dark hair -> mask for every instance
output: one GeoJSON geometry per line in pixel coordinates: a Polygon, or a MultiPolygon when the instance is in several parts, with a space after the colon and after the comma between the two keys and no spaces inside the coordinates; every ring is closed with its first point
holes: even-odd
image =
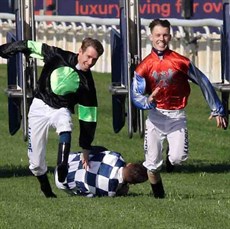
{"type": "Polygon", "coordinates": [[[88,37],[86,38],[82,41],[82,43],[81,48],[83,52],[86,51],[87,48],[91,46],[96,50],[99,56],[101,56],[103,54],[104,50],[103,46],[102,46],[101,42],[96,39],[95,39],[88,37]]]}
{"type": "Polygon", "coordinates": [[[148,177],[147,172],[147,170],[142,164],[138,163],[131,163],[126,167],[126,171],[127,175],[125,180],[127,183],[134,184],[141,183],[147,181],[148,177]]]}
{"type": "Polygon", "coordinates": [[[155,19],[149,24],[150,32],[152,32],[153,28],[158,25],[160,25],[160,26],[168,28],[170,31],[170,26],[171,26],[170,22],[167,20],[155,19]]]}

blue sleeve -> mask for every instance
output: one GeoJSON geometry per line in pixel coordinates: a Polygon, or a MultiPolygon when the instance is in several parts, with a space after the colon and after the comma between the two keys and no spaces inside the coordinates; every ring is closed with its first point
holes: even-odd
{"type": "Polygon", "coordinates": [[[131,98],[134,105],[138,108],[144,110],[148,110],[156,107],[155,104],[156,103],[149,103],[148,100],[148,96],[145,96],[146,82],[144,78],[140,76],[135,72],[134,71],[134,75],[133,80],[131,86],[131,98]]]}
{"type": "Polygon", "coordinates": [[[208,78],[196,67],[191,63],[190,62],[188,73],[189,79],[195,83],[199,85],[199,87],[200,87],[205,99],[211,110],[211,114],[214,116],[219,116],[217,115],[224,116],[225,116],[224,108],[214,88],[208,78]]]}

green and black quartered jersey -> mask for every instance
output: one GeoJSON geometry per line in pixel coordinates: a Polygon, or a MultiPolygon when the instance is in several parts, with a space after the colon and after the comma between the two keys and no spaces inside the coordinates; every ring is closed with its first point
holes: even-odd
{"type": "Polygon", "coordinates": [[[37,83],[37,87],[34,96],[37,98],[41,99],[50,106],[57,109],[64,107],[68,108],[73,114],[75,109],[75,105],[78,104],[78,115],[80,126],[80,131],[79,144],[82,148],[89,149],[94,138],[97,119],[97,100],[96,91],[92,74],[90,70],[86,72],[77,69],[76,66],[78,62],[78,54],[63,50],[57,47],[50,46],[46,44],[29,40],[27,41],[21,41],[5,44],[5,47],[1,49],[6,55],[13,55],[18,52],[22,52],[34,58],[42,59],[45,63],[37,83]]]}

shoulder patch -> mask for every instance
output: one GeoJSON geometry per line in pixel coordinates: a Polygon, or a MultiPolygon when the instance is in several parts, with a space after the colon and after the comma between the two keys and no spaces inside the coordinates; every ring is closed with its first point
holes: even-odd
{"type": "Polygon", "coordinates": [[[79,88],[79,84],[80,80],[78,73],[73,69],[67,66],[63,66],[56,69],[51,73],[50,81],[51,85],[51,88],[54,93],[58,95],[65,95],[70,93],[74,93],[79,88]]]}

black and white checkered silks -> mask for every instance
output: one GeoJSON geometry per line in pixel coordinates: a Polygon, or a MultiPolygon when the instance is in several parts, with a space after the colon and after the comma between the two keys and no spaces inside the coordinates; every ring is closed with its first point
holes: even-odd
{"type": "Polygon", "coordinates": [[[123,181],[122,173],[124,165],[126,164],[120,153],[111,151],[102,151],[104,152],[89,155],[89,167],[87,171],[83,168],[82,163],[80,159],[80,153],[71,153],[69,157],[69,171],[66,180],[62,183],[58,182],[56,171],[55,174],[55,179],[56,185],[59,189],[63,189],[69,193],[72,194],[82,195],[90,197],[97,196],[115,196],[117,190],[120,186],[123,181]]]}

